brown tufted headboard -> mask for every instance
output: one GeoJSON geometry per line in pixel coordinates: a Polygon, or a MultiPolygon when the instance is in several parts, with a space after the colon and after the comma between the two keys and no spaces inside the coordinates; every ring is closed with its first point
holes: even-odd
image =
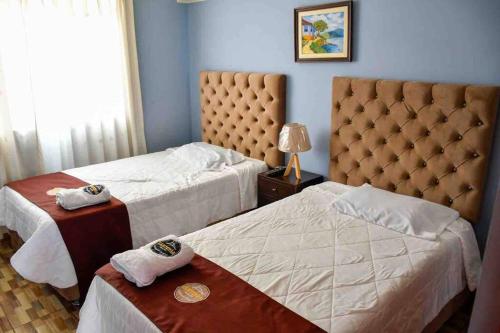
{"type": "Polygon", "coordinates": [[[360,185],[367,182],[374,186],[450,206],[460,212],[461,216],[472,222],[477,222],[482,197],[498,104],[499,89],[495,87],[365,79],[338,77],[333,80],[332,128],[330,148],[330,180],[353,185],[360,185]]]}
{"type": "Polygon", "coordinates": [[[282,165],[284,154],[278,150],[279,133],[285,121],[286,91],[286,76],[277,74],[219,72],[204,72],[200,72],[200,93],[202,134],[203,141],[239,151],[247,156],[265,161],[271,167],[282,165]]]}

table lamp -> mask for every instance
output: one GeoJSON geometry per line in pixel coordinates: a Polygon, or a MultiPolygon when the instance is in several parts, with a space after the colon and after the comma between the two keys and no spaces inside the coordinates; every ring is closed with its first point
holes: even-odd
{"type": "Polygon", "coordinates": [[[301,172],[300,167],[299,158],[297,153],[307,151],[311,149],[310,141],[306,127],[302,124],[296,123],[289,123],[284,125],[280,133],[279,144],[279,150],[283,152],[288,152],[292,153],[289,162],[285,171],[284,176],[288,176],[290,174],[293,163],[295,166],[295,170],[296,178],[300,180],[301,178],[301,172]]]}

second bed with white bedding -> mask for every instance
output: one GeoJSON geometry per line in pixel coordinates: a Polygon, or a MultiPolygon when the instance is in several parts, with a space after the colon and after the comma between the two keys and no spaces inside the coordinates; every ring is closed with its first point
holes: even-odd
{"type": "MultiPolygon", "coordinates": [[[[228,218],[257,205],[257,174],[268,169],[264,162],[249,158],[240,163],[213,171],[186,170],[183,165],[196,165],[192,163],[181,163],[177,160],[172,161],[171,154],[176,151],[171,149],[166,151],[65,171],[68,174],[91,184],[102,184],[109,188],[112,195],[126,204],[129,215],[131,232],[134,248],[139,247],[161,236],[168,234],[183,235],[200,229],[213,222],[228,218]]],[[[68,251],[55,222],[47,213],[8,187],[2,187],[0,191],[0,224],[18,233],[25,243],[12,257],[11,262],[16,271],[29,280],[40,283],[47,283],[58,288],[68,288],[77,284],[76,273],[68,251]]]]}
{"type": "MultiPolygon", "coordinates": [[[[474,289],[478,278],[480,262],[477,244],[470,224],[460,218],[447,228],[436,241],[425,240],[403,234],[339,213],[331,203],[350,187],[336,183],[327,182],[307,189],[301,193],[194,233],[182,237],[196,252],[241,278],[295,312],[329,332],[419,332],[435,318],[444,305],[465,288],[474,289]]],[[[81,312],[78,332],[159,332],[158,328],[125,298],[99,277],[95,277],[81,312]]]]}

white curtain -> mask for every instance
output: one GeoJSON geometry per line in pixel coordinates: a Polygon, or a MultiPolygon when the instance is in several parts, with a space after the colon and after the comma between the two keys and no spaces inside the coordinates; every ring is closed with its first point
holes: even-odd
{"type": "Polygon", "coordinates": [[[132,0],[0,0],[0,185],[8,181],[46,172],[50,172],[122,158],[145,153],[146,149],[134,27],[132,0]]]}

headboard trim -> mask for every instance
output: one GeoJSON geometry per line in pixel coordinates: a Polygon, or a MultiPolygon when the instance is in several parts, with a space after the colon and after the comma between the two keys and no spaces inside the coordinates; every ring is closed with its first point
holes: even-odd
{"type": "Polygon", "coordinates": [[[200,74],[200,95],[202,135],[203,141],[236,150],[250,157],[263,160],[270,166],[274,167],[283,164],[284,154],[278,150],[279,133],[285,121],[286,93],[286,76],[281,74],[247,73],[204,71],[200,74]]]}
{"type": "Polygon", "coordinates": [[[449,206],[460,212],[461,216],[472,222],[477,222],[480,208],[498,105],[499,89],[495,87],[368,79],[337,77],[333,82],[332,128],[330,147],[330,178],[334,181],[354,185],[370,183],[374,186],[399,193],[418,197],[449,206]]]}

